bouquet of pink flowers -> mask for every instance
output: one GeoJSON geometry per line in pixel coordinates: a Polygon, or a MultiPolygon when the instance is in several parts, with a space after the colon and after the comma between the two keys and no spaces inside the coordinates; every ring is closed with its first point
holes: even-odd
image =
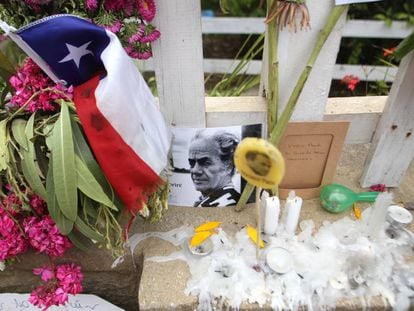
{"type": "Polygon", "coordinates": [[[160,33],[151,23],[155,15],[156,11],[154,0],[106,0],[102,1],[94,0],[75,1],[57,0],[5,0],[0,2],[0,19],[17,28],[46,16],[69,13],[89,19],[93,22],[111,31],[117,35],[129,55],[134,58],[141,59],[147,59],[152,56],[151,43],[160,37],[160,33]]]}
{"type": "MultiPolygon", "coordinates": [[[[32,292],[29,301],[35,305],[45,310],[51,306],[65,304],[68,300],[68,295],[75,295],[81,292],[83,277],[80,266],[73,264],[56,264],[55,260],[62,257],[73,245],[84,250],[94,243],[112,252],[114,257],[123,256],[129,223],[125,226],[120,225],[124,205],[105,176],[92,151],[79,118],[74,100],[74,87],[53,82],[32,59],[28,57],[9,40],[2,40],[0,44],[0,258],[0,270],[4,269],[23,253],[32,250],[49,258],[49,264],[34,269],[33,273],[40,276],[44,283],[32,292]],[[64,178],[67,171],[75,171],[76,179],[64,178]],[[73,198],[67,189],[72,189],[76,194],[73,198]],[[67,165],[67,159],[72,159],[73,165],[67,165]]],[[[149,23],[155,15],[154,2],[149,0],[123,1],[87,1],[82,5],[73,1],[0,1],[0,16],[12,25],[20,26],[47,14],[67,12],[77,13],[97,24],[102,25],[118,35],[127,53],[134,58],[147,58],[151,56],[150,42],[158,38],[160,33],[149,23]]],[[[134,219],[137,212],[151,220],[159,219],[163,210],[167,208],[166,202],[168,193],[166,184],[139,204],[141,209],[128,210],[134,219]]]]}

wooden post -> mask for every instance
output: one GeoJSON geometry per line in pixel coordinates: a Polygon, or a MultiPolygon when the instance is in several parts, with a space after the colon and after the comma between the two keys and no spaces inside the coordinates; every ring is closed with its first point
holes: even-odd
{"type": "Polygon", "coordinates": [[[382,183],[389,187],[395,187],[399,185],[414,155],[414,90],[413,86],[414,76],[414,52],[412,52],[402,60],[395,80],[388,97],[387,103],[382,116],[378,124],[370,151],[368,155],[361,181],[362,187],[366,187],[376,184],[382,183]]]}
{"type": "Polygon", "coordinates": [[[205,127],[204,79],[201,22],[201,6],[199,0],[156,0],[157,12],[154,23],[161,33],[161,38],[153,44],[154,64],[161,110],[168,124],[172,126],[191,127],[205,127]]]}

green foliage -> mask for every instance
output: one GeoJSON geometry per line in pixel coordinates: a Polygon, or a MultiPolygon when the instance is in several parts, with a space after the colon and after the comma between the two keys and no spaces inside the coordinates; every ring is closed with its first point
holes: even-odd
{"type": "Polygon", "coordinates": [[[265,16],[266,9],[266,5],[265,1],[261,0],[218,0],[202,0],[201,5],[203,10],[209,9],[214,11],[217,15],[240,16],[252,17],[259,16],[265,16]]]}
{"type": "MultiPolygon", "coordinates": [[[[245,41],[235,57],[235,61],[240,61],[235,67],[230,74],[225,74],[219,82],[208,92],[208,96],[238,96],[250,89],[256,86],[260,83],[260,76],[248,76],[243,74],[247,68],[251,60],[255,59],[255,57],[263,51],[264,43],[264,33],[251,43],[251,34],[245,41]],[[242,55],[245,48],[250,46],[246,52],[242,55]]],[[[207,77],[206,81],[211,77],[207,77]]]]}

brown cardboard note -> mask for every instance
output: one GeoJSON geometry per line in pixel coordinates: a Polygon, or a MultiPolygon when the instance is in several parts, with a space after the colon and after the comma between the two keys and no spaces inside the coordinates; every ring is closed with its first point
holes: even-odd
{"type": "Polygon", "coordinates": [[[349,122],[335,122],[326,121],[322,122],[293,122],[289,124],[278,146],[285,159],[285,175],[279,187],[279,196],[283,199],[287,197],[289,191],[294,190],[296,194],[304,199],[308,199],[318,197],[322,187],[332,182],[338,161],[341,153],[344,140],[349,126],[349,122]]]}

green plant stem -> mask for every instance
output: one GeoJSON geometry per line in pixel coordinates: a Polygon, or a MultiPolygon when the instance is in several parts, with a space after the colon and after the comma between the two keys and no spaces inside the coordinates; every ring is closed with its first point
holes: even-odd
{"type": "MultiPolygon", "coordinates": [[[[277,122],[279,89],[278,86],[279,82],[278,77],[278,39],[279,31],[276,17],[267,25],[268,49],[268,61],[269,65],[268,76],[267,108],[268,114],[268,118],[267,135],[269,136],[277,122]]],[[[275,0],[267,0],[267,7],[270,8],[275,0]]]]}
{"type": "MultiPolygon", "coordinates": [[[[299,97],[308,78],[314,64],[323,46],[342,14],[347,10],[349,5],[338,5],[333,8],[325,25],[319,34],[316,43],[310,56],[308,59],[306,67],[303,70],[290,97],[286,106],[276,125],[270,134],[269,141],[276,146],[279,142],[290,119],[296,105],[299,97]]],[[[247,201],[254,189],[254,185],[247,184],[236,206],[236,211],[241,211],[244,207],[247,201]]]]}

